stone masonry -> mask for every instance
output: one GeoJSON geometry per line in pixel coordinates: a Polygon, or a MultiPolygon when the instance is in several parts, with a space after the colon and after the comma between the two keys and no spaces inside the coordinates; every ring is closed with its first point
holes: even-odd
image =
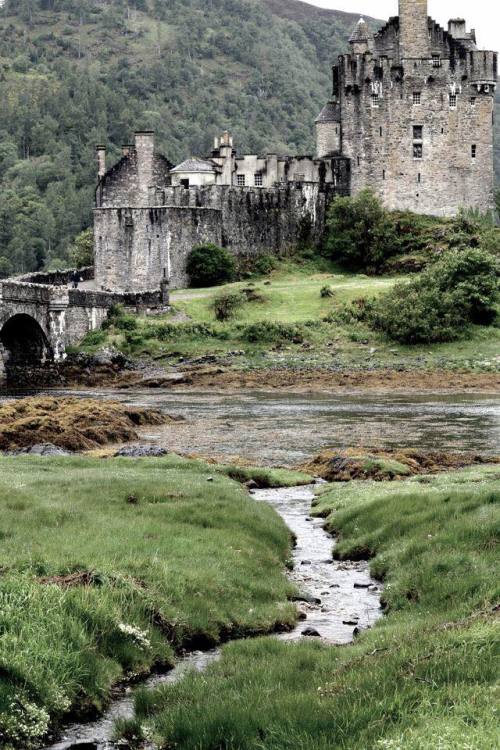
{"type": "Polygon", "coordinates": [[[316,119],[316,155],[280,156],[273,154],[238,155],[229,132],[216,139],[209,157],[193,157],[175,166],[155,151],[153,132],[137,132],[134,146],[124,146],[122,159],[106,172],[104,146],[98,146],[99,181],[96,193],[95,226],[95,269],[98,288],[120,292],[141,292],[158,289],[164,279],[173,287],[187,286],[186,258],[194,246],[208,241],[228,248],[237,256],[284,252],[295,245],[307,226],[312,240],[321,239],[328,203],[337,196],[355,194],[366,187],[372,189],[388,208],[453,217],[462,207],[487,212],[493,210],[493,110],[497,73],[497,53],[478,49],[474,30],[467,33],[465,20],[452,19],[446,31],[429,17],[427,0],[399,0],[399,13],[374,35],[362,18],[351,35],[349,52],[340,56],[333,70],[333,95],[316,119]]]}

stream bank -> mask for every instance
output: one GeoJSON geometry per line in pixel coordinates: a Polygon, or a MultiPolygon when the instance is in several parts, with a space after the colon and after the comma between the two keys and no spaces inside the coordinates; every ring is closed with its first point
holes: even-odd
{"type": "MultiPolygon", "coordinates": [[[[298,605],[302,618],[293,631],[270,636],[288,641],[308,637],[322,640],[333,645],[348,644],[362,630],[372,626],[382,615],[380,604],[380,584],[370,578],[367,562],[334,561],[332,555],[332,538],[323,528],[321,519],[313,519],[310,515],[311,503],[314,497],[314,489],[308,486],[251,491],[255,501],[269,503],[281,516],[296,538],[296,544],[293,554],[293,570],[289,575],[301,593],[298,605]]],[[[94,722],[68,726],[59,742],[45,747],[44,750],[110,750],[120,745],[113,743],[114,724],[117,720],[134,718],[134,691],[131,687],[124,696],[113,702],[102,718],[94,722]]],[[[142,683],[141,687],[153,689],[163,684],[171,684],[182,679],[188,670],[202,671],[219,657],[220,648],[205,652],[196,651],[181,658],[175,668],[166,674],[154,675],[142,683]]]]}

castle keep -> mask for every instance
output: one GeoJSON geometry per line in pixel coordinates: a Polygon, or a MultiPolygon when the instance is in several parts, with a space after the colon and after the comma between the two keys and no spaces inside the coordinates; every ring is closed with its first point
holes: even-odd
{"type": "Polygon", "coordinates": [[[155,150],[154,132],[137,132],[134,146],[124,146],[121,160],[107,171],[105,165],[105,146],[98,146],[99,181],[96,193],[95,226],[95,272],[98,285],[107,291],[138,292],[158,289],[162,278],[167,278],[174,288],[188,284],[185,269],[187,256],[194,246],[207,241],[226,247],[239,256],[285,251],[296,244],[299,237],[320,238],[328,204],[337,195],[355,194],[367,186],[377,193],[388,208],[446,216],[455,215],[462,206],[486,212],[493,209],[493,110],[497,71],[497,53],[478,50],[474,31],[467,32],[465,20],[451,20],[446,31],[428,17],[427,0],[399,0],[399,14],[375,34],[361,18],[351,36],[349,53],[340,56],[333,70],[333,95],[316,120],[316,155],[284,156],[273,154],[238,155],[228,131],[215,140],[212,152],[204,157],[193,157],[176,166],[155,150]]]}

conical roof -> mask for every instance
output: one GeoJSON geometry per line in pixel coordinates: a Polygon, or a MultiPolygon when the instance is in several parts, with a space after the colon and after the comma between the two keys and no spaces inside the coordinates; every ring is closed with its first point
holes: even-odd
{"type": "Polygon", "coordinates": [[[320,113],[314,122],[316,123],[341,122],[341,111],[340,106],[338,102],[331,99],[325,106],[320,113]]]}
{"type": "Polygon", "coordinates": [[[361,17],[357,23],[352,33],[349,41],[352,43],[357,42],[367,41],[373,38],[373,35],[363,17],[361,17]]]}

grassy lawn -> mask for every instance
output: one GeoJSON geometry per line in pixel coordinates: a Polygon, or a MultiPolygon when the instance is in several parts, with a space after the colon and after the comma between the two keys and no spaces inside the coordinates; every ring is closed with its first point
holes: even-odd
{"type": "Polygon", "coordinates": [[[404,277],[372,277],[344,272],[326,261],[320,259],[301,263],[284,262],[268,276],[213,288],[179,290],[172,293],[173,315],[138,318],[136,331],[125,331],[113,326],[107,331],[90,334],[83,343],[82,350],[91,352],[109,343],[132,356],[144,359],[152,358],[158,363],[180,363],[208,355],[214,355],[239,367],[267,367],[275,365],[312,366],[331,366],[341,368],[454,368],[496,370],[499,364],[500,328],[473,326],[463,339],[447,344],[412,346],[397,345],[359,322],[342,323],[328,320],[329,314],[340,305],[364,297],[372,297],[390,289],[393,284],[404,277]],[[256,298],[241,305],[227,322],[217,322],[214,310],[214,300],[222,294],[235,294],[251,289],[256,298]],[[331,288],[332,296],[320,296],[324,287],[331,288]]]}
{"type": "MultiPolygon", "coordinates": [[[[163,459],[117,459],[105,461],[80,457],[55,459],[1,458],[0,495],[0,746],[30,750],[44,734],[50,721],[56,724],[71,707],[103,707],[112,684],[127,674],[149,669],[155,663],[170,663],[178,647],[216,643],[225,638],[265,632],[294,623],[296,609],[286,601],[291,587],[282,573],[290,551],[290,534],[276,513],[264,504],[256,504],[241,486],[224,475],[231,467],[219,471],[200,462],[169,456],[163,459]]],[[[261,481],[295,481],[298,476],[273,475],[271,470],[261,481]]]]}
{"type": "Polygon", "coordinates": [[[385,578],[386,617],[351,646],[339,649],[309,642],[289,644],[271,638],[235,643],[223,648],[223,659],[202,675],[190,675],[178,685],[138,694],[139,723],[148,724],[161,748],[189,750],[363,750],[488,750],[498,747],[495,683],[497,678],[498,634],[495,609],[499,593],[497,573],[500,482],[498,467],[486,467],[393,483],[353,482],[347,485],[330,487],[320,496],[315,512],[325,516],[327,525],[341,535],[337,553],[345,556],[371,553],[373,574],[385,578]]]}

